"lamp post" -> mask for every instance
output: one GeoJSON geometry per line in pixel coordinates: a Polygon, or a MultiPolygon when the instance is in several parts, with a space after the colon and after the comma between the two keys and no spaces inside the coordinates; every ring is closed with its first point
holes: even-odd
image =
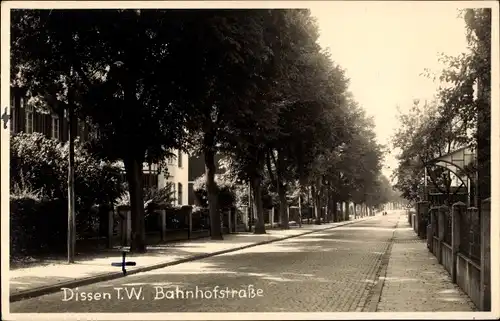
{"type": "Polygon", "coordinates": [[[249,232],[253,231],[252,230],[253,220],[253,216],[252,199],[252,193],[251,186],[251,182],[249,179],[248,186],[248,220],[249,232]]]}

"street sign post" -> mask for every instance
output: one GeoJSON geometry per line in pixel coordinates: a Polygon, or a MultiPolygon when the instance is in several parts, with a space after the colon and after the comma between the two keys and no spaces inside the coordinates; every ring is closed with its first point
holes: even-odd
{"type": "Polygon", "coordinates": [[[126,262],[126,254],[128,251],[124,249],[122,251],[122,262],[114,262],[110,264],[113,266],[122,267],[122,271],[125,277],[126,273],[127,274],[126,270],[126,266],[136,266],[136,262],[131,262],[133,261],[126,262]]]}

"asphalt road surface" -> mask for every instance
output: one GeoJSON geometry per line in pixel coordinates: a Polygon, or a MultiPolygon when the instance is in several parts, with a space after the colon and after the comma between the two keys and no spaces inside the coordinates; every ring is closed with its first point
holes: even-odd
{"type": "Polygon", "coordinates": [[[365,221],[337,228],[200,260],[138,274],[123,278],[94,284],[75,289],[67,289],[60,292],[10,304],[10,313],[33,312],[49,313],[74,312],[104,313],[109,312],[325,312],[349,312],[362,311],[372,299],[372,289],[381,265],[381,259],[389,246],[400,212],[395,211],[386,216],[377,216],[365,221]]]}

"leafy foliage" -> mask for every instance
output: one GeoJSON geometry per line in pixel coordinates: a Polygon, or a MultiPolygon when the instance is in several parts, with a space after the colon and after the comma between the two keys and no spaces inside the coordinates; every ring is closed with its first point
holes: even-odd
{"type": "MultiPolygon", "coordinates": [[[[62,202],[58,199],[43,199],[29,195],[20,195],[12,194],[10,198],[10,236],[11,234],[10,249],[11,259],[28,255],[38,255],[51,251],[51,252],[59,250],[65,246],[67,219],[67,208],[66,203],[62,202]]],[[[32,193],[37,193],[33,190],[32,193]]]]}
{"type": "MultiPolygon", "coordinates": [[[[11,165],[10,169],[11,189],[15,190],[16,185],[22,189],[24,184],[29,184],[31,190],[37,191],[41,198],[66,200],[67,195],[67,179],[68,143],[64,144],[56,140],[50,139],[39,133],[27,134],[22,133],[12,136],[10,141],[11,165]]],[[[85,149],[81,143],[77,142],[75,150],[75,201],[77,214],[83,215],[95,205],[112,205],[124,192],[120,177],[120,168],[111,164],[101,161],[85,149]]]]}
{"type": "MultiPolygon", "coordinates": [[[[235,206],[236,200],[236,186],[223,175],[216,175],[215,180],[217,188],[218,198],[218,203],[221,208],[229,208],[235,206]]],[[[193,185],[193,189],[199,205],[205,208],[208,206],[208,194],[206,184],[206,178],[204,174],[196,179],[193,185]]]]}
{"type": "Polygon", "coordinates": [[[155,202],[156,196],[144,197],[141,169],[144,163],[163,163],[173,148],[202,152],[207,172],[197,182],[195,189],[204,206],[208,201],[212,239],[221,239],[219,208],[231,205],[245,197],[242,188],[235,187],[244,182],[252,187],[257,220],[255,233],[265,233],[262,210],[269,206],[280,206],[281,227],[288,228],[287,204],[304,204],[304,197],[311,195],[316,210],[325,202],[354,199],[358,202],[375,202],[366,196],[380,192],[379,176],[382,148],[375,140],[372,123],[348,92],[349,82],[344,71],[318,43],[319,29],[309,10],[300,9],[272,10],[32,10],[15,10],[12,21],[12,84],[23,87],[32,98],[29,103],[38,108],[47,108],[58,111],[74,104],[80,119],[84,119],[92,128],[90,150],[98,157],[109,161],[122,160],[125,166],[132,213],[132,250],[144,251],[144,201],[155,202]],[[215,175],[215,152],[228,155],[227,174],[224,178],[215,175]]]}
{"type": "MultiPolygon", "coordinates": [[[[338,199],[348,199],[360,189],[367,189],[376,182],[381,167],[382,147],[376,143],[372,123],[367,119],[347,91],[348,81],[341,67],[333,62],[328,52],[324,51],[317,45],[318,31],[314,21],[307,10],[295,11],[277,12],[274,18],[284,22],[276,31],[284,41],[270,44],[276,61],[269,75],[268,93],[263,91],[259,106],[268,106],[265,113],[255,113],[242,120],[236,128],[232,145],[237,147],[227,152],[230,158],[227,165],[234,177],[241,181],[255,181],[272,195],[275,203],[284,204],[293,201],[298,205],[300,195],[303,203],[306,194],[305,187],[312,186],[317,193],[313,198],[320,200],[331,191],[335,192],[338,199]]],[[[285,211],[281,211],[281,226],[286,228],[288,219],[285,211]]],[[[358,201],[366,201],[366,196],[363,192],[358,201]]],[[[254,191],[259,196],[262,192],[254,191]]]]}
{"type": "MultiPolygon", "coordinates": [[[[167,182],[166,186],[161,188],[149,187],[151,188],[144,188],[143,191],[144,208],[147,210],[150,205],[153,207],[158,206],[172,207],[174,202],[176,201],[175,191],[174,191],[172,182],[167,182]]],[[[117,202],[116,206],[130,206],[130,196],[128,193],[124,193],[117,202]]]]}
{"type": "Polygon", "coordinates": [[[132,251],[145,252],[144,210],[142,204],[142,167],[145,162],[163,165],[172,148],[181,149],[185,147],[184,140],[186,132],[184,126],[189,104],[181,104],[183,90],[176,81],[185,71],[170,48],[176,47],[178,41],[191,38],[191,34],[177,33],[183,25],[182,16],[178,19],[178,12],[170,10],[15,10],[12,19],[12,45],[11,49],[13,84],[21,85],[32,96],[41,97],[51,109],[56,110],[74,105],[80,118],[92,125],[92,148],[100,157],[111,161],[122,160],[126,170],[132,209],[132,251]]]}
{"type": "MultiPolygon", "coordinates": [[[[455,57],[442,56],[441,60],[446,66],[439,77],[433,76],[426,71],[425,75],[439,80],[442,84],[437,93],[435,101],[420,107],[417,101],[407,114],[400,114],[401,129],[394,135],[393,146],[400,149],[399,166],[394,174],[398,180],[396,187],[402,191],[404,197],[413,201],[421,199],[421,189],[424,182],[420,177],[425,163],[434,158],[466,146],[474,148],[478,151],[478,166],[465,168],[463,173],[457,173],[461,176],[466,173],[472,178],[475,171],[479,172],[479,188],[480,198],[489,197],[490,165],[489,150],[491,96],[490,92],[491,44],[491,9],[466,9],[461,12],[466,24],[466,35],[468,43],[468,52],[455,57]]],[[[452,175],[448,172],[427,166],[432,183],[443,193],[449,193],[452,175]]]]}

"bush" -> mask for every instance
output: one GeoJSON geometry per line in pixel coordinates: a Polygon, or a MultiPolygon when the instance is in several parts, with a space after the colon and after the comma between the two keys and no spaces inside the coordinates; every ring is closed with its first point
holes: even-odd
{"type": "Polygon", "coordinates": [[[145,205],[149,205],[153,207],[158,206],[163,206],[172,207],[176,199],[175,192],[172,187],[173,187],[173,182],[167,182],[166,186],[162,188],[156,189],[158,188],[151,188],[145,189],[144,193],[144,197],[145,205]]]}
{"type": "Polygon", "coordinates": [[[58,199],[48,199],[41,197],[40,191],[35,191],[26,181],[22,180],[15,183],[10,199],[10,249],[11,257],[15,258],[32,254],[39,254],[45,251],[61,248],[65,248],[66,244],[67,211],[66,204],[58,199]]]}
{"type": "MultiPolygon", "coordinates": [[[[21,133],[11,136],[11,146],[10,150],[11,162],[11,222],[14,233],[20,233],[17,237],[14,248],[27,248],[30,252],[40,250],[48,246],[66,245],[65,237],[67,228],[67,181],[69,144],[50,139],[39,133],[27,134],[21,133]],[[49,222],[52,227],[49,234],[47,230],[49,222]]],[[[100,217],[95,205],[112,205],[125,192],[121,183],[120,168],[94,158],[78,140],[75,144],[75,207],[77,231],[79,235],[93,230],[100,217]]]]}
{"type": "MultiPolygon", "coordinates": [[[[166,207],[171,208],[177,205],[173,205],[176,199],[175,197],[175,193],[172,188],[173,183],[167,182],[166,186],[162,188],[143,188],[143,198],[145,213],[146,217],[151,213],[155,211],[157,207],[166,207]]],[[[127,191],[121,195],[116,202],[116,206],[130,206],[130,195],[127,191]]],[[[127,185],[125,182],[125,190],[127,190],[127,185]]]]}
{"type": "MultiPolygon", "coordinates": [[[[215,175],[215,181],[217,186],[218,194],[218,200],[219,208],[227,208],[232,207],[236,205],[236,188],[234,184],[220,175],[215,175]]],[[[206,186],[206,175],[204,174],[196,179],[193,185],[193,188],[197,203],[202,207],[208,207],[208,194],[206,186]]]]}
{"type": "MultiPolygon", "coordinates": [[[[51,199],[57,198],[63,201],[67,200],[67,179],[69,144],[50,139],[39,133],[27,134],[22,133],[11,136],[11,146],[10,151],[11,155],[11,187],[22,178],[29,183],[33,190],[42,191],[42,196],[51,199]]],[[[97,159],[86,150],[78,140],[75,144],[75,203],[76,211],[80,214],[90,211],[94,205],[107,204],[112,204],[125,192],[121,183],[121,168],[97,159]]]]}
{"type": "MultiPolygon", "coordinates": [[[[279,201],[277,193],[269,192],[269,186],[264,181],[261,190],[261,195],[264,209],[270,209],[278,205],[279,205],[279,201]]],[[[236,200],[237,207],[248,206],[248,185],[240,185],[235,188],[236,200]]],[[[253,199],[253,193],[252,196],[253,199]]]]}
{"type": "Polygon", "coordinates": [[[40,133],[29,134],[19,133],[21,134],[12,135],[10,141],[10,166],[11,188],[14,189],[16,183],[22,180],[29,183],[32,189],[38,191],[42,191],[44,197],[53,198],[61,198],[66,194],[64,189],[65,181],[63,178],[67,172],[67,167],[63,168],[62,155],[61,150],[63,145],[54,140],[48,139],[40,133]]]}

